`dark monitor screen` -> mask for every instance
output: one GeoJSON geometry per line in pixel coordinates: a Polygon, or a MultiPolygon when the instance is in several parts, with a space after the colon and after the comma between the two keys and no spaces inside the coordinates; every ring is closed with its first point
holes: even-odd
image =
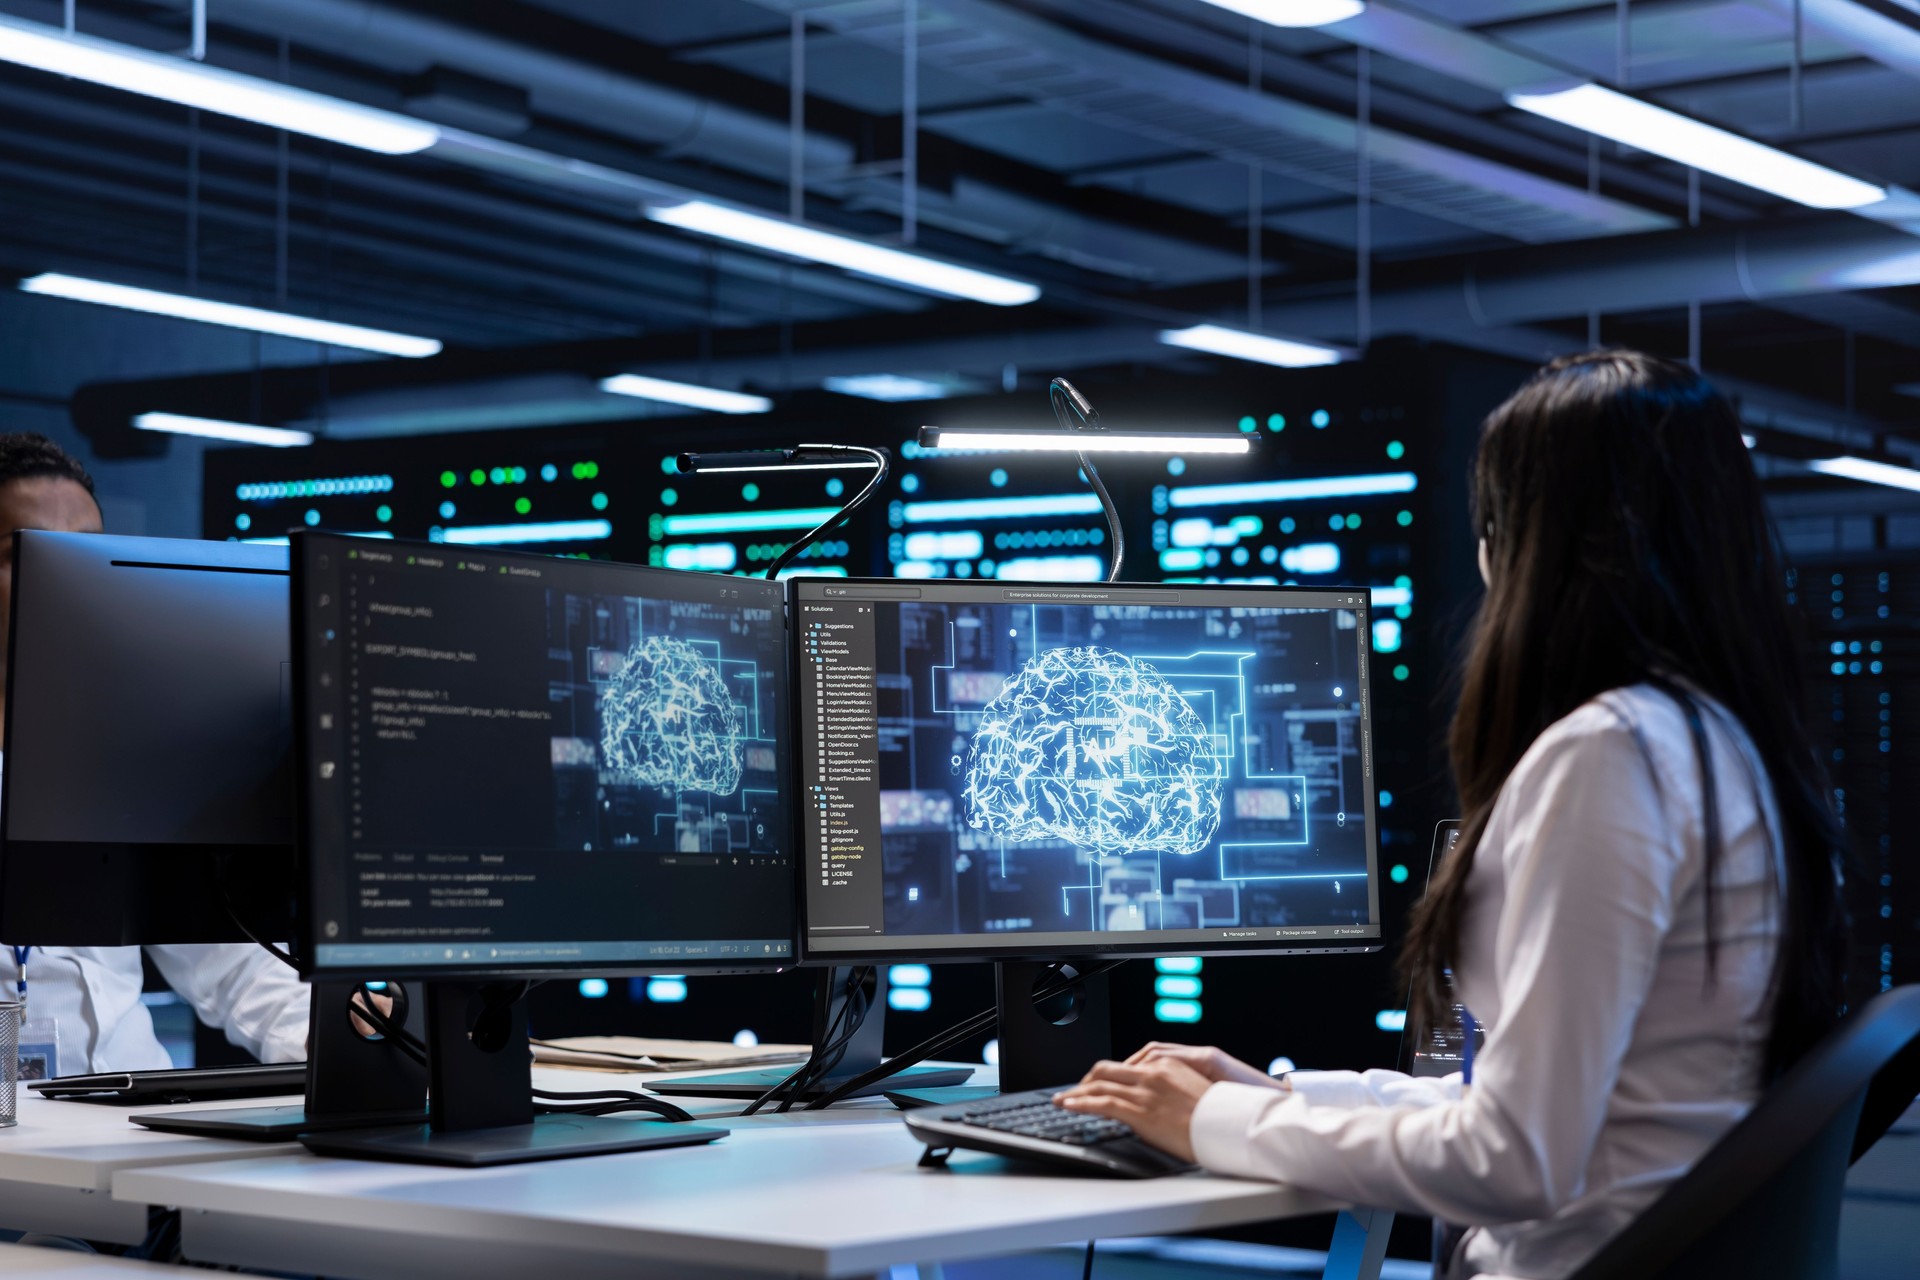
{"type": "Polygon", "coordinates": [[[303,850],[307,865],[309,966],[316,972],[537,973],[559,969],[617,972],[765,968],[792,961],[794,924],[790,812],[786,802],[787,652],[781,587],[760,581],[440,545],[305,534],[295,536],[296,664],[301,695],[303,850]]]}
{"type": "Polygon", "coordinates": [[[1359,590],[1231,586],[930,581],[913,583],[798,578],[790,584],[798,652],[805,948],[810,958],[1377,948],[1381,939],[1369,713],[1367,593],[1359,590]]]}
{"type": "Polygon", "coordinates": [[[289,936],[293,860],[289,762],[291,702],[285,549],[224,543],[22,530],[15,539],[0,858],[0,936],[13,943],[74,946],[245,940],[228,907],[264,937],[289,936]]]}
{"type": "MultiPolygon", "coordinates": [[[[1462,1072],[1468,1059],[1467,1039],[1470,1034],[1475,1052],[1484,1042],[1484,1027],[1458,1002],[1452,1005],[1452,1018],[1444,1025],[1433,1027],[1416,1026],[1410,1019],[1405,1029],[1405,1071],[1416,1076],[1442,1077],[1462,1072]]],[[[1454,851],[1461,837],[1462,825],[1459,820],[1446,820],[1437,824],[1430,856],[1428,884],[1444,858],[1454,851]]],[[[1448,987],[1453,986],[1450,970],[1447,975],[1448,987]]]]}

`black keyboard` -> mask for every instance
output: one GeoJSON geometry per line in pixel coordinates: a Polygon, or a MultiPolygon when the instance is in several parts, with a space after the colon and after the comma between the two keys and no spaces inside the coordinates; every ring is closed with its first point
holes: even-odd
{"type": "Polygon", "coordinates": [[[1050,1101],[1057,1089],[1047,1089],[908,1111],[903,1118],[909,1129],[928,1148],[928,1162],[944,1161],[944,1154],[960,1148],[985,1151],[1012,1158],[1044,1162],[1085,1172],[1127,1177],[1152,1177],[1187,1171],[1193,1167],[1146,1144],[1125,1123],[1067,1111],[1050,1101]]]}

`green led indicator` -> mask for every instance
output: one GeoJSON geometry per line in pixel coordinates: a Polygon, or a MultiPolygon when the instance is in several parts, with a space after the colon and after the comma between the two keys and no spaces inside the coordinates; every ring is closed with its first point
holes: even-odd
{"type": "Polygon", "coordinates": [[[532,505],[530,499],[525,497],[520,497],[515,501],[514,508],[516,512],[521,515],[526,515],[530,513],[532,505]]]}
{"type": "Polygon", "coordinates": [[[480,486],[485,484],[487,480],[487,476],[485,471],[476,468],[470,474],[469,478],[471,483],[476,486],[480,486]]]}
{"type": "Polygon", "coordinates": [[[488,477],[493,484],[498,485],[506,483],[509,473],[503,468],[495,467],[488,473],[488,477]]]}
{"type": "Polygon", "coordinates": [[[1397,513],[1396,519],[1398,524],[1402,527],[1409,527],[1413,522],[1413,513],[1409,510],[1402,510],[1397,513]]]}
{"type": "Polygon", "coordinates": [[[383,504],[376,509],[376,519],[382,523],[386,523],[390,521],[393,513],[391,507],[383,504]]]}
{"type": "Polygon", "coordinates": [[[678,500],[677,491],[671,488],[662,489],[661,498],[662,504],[670,507],[676,505],[678,500]]]}
{"type": "Polygon", "coordinates": [[[1402,620],[1410,618],[1412,610],[1411,606],[1406,604],[1395,606],[1394,612],[1396,617],[1402,620]]]}
{"type": "Polygon", "coordinates": [[[1275,413],[1270,415],[1267,420],[1267,431],[1277,433],[1284,431],[1286,424],[1286,420],[1283,414],[1275,413]]]}
{"type": "Polygon", "coordinates": [[[1397,665],[1393,668],[1393,676],[1396,681],[1406,681],[1410,676],[1410,670],[1405,664],[1397,665]]]}
{"type": "Polygon", "coordinates": [[[1256,420],[1250,415],[1239,418],[1238,427],[1239,431],[1243,433],[1251,433],[1255,431],[1257,427],[1256,420]]]}
{"type": "Polygon", "coordinates": [[[1402,458],[1406,451],[1404,443],[1398,440],[1393,440],[1388,443],[1386,447],[1387,456],[1392,460],[1398,460],[1402,458]]]}
{"type": "Polygon", "coordinates": [[[528,474],[524,467],[515,467],[511,469],[511,476],[512,482],[517,484],[526,482],[528,474]]]}
{"type": "Polygon", "coordinates": [[[592,495],[591,502],[593,509],[602,511],[607,508],[609,501],[608,496],[603,492],[597,492],[592,495]]]}
{"type": "Polygon", "coordinates": [[[742,496],[744,500],[749,502],[756,501],[760,495],[760,489],[758,485],[750,482],[743,486],[742,492],[742,496]]]}
{"type": "Polygon", "coordinates": [[[1389,876],[1393,883],[1402,884],[1407,882],[1410,874],[1408,868],[1403,864],[1396,864],[1390,869],[1389,876]]]}
{"type": "Polygon", "coordinates": [[[458,476],[453,471],[443,471],[440,476],[440,482],[444,488],[452,488],[457,486],[458,480],[458,476]]]}

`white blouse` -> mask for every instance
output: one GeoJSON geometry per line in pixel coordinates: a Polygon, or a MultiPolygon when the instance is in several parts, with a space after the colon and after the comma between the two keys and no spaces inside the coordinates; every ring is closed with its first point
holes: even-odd
{"type": "Polygon", "coordinates": [[[1716,968],[1707,968],[1701,772],[1684,712],[1662,692],[1642,685],[1602,695],[1549,728],[1527,751],[1498,796],[1471,872],[1456,976],[1458,995],[1487,1030],[1471,1086],[1385,1071],[1294,1073],[1291,1094],[1247,1084],[1215,1083],[1200,1102],[1190,1129],[1199,1162],[1215,1172],[1289,1182],[1359,1204],[1432,1215],[1469,1227],[1460,1272],[1547,1279],[1568,1275],[1641,1211],[1747,1113],[1758,1096],[1767,1020],[1766,996],[1779,925],[1780,843],[1771,787],[1748,737],[1727,712],[1702,697],[1719,807],[1722,855],[1715,881],[1716,968]]]}

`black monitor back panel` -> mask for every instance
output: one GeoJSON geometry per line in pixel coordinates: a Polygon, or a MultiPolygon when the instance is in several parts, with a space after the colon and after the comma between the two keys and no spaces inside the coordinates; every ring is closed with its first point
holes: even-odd
{"type": "Polygon", "coordinates": [[[4,789],[4,855],[0,857],[0,934],[13,944],[96,945],[244,940],[226,902],[258,933],[287,937],[293,851],[288,767],[292,692],[288,653],[286,553],[281,548],[26,530],[16,536],[4,789]]]}

